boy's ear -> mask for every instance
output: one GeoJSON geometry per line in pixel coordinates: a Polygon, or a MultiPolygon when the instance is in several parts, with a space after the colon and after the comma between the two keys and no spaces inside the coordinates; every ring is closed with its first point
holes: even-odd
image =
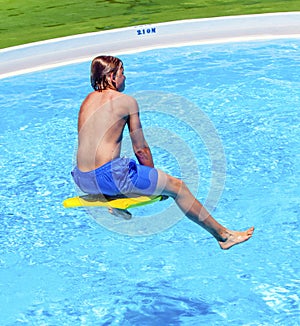
{"type": "Polygon", "coordinates": [[[116,74],[112,73],[109,75],[109,79],[108,79],[110,86],[114,86],[112,87],[116,88],[116,84],[115,75],[116,74]]]}
{"type": "Polygon", "coordinates": [[[110,79],[111,81],[115,81],[115,77],[114,73],[111,73],[110,75],[110,79]]]}

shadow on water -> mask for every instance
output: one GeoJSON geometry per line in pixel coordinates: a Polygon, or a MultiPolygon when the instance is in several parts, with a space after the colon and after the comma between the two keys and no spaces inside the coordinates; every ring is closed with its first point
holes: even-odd
{"type": "Polygon", "coordinates": [[[139,308],[137,309],[128,308],[124,315],[124,319],[134,325],[149,325],[155,321],[155,325],[179,325],[183,320],[187,320],[194,317],[198,318],[202,315],[207,316],[205,315],[216,314],[211,311],[209,304],[198,299],[195,299],[178,296],[164,295],[156,293],[150,293],[140,292],[139,295],[144,298],[139,308]]]}
{"type": "Polygon", "coordinates": [[[207,302],[198,298],[191,298],[176,294],[167,294],[159,292],[157,287],[147,286],[141,284],[138,285],[141,289],[137,292],[125,299],[121,298],[116,301],[114,306],[123,307],[121,310],[115,311],[113,317],[111,313],[107,320],[104,316],[105,321],[103,325],[110,325],[116,321],[116,319],[124,325],[179,325],[185,323],[192,325],[193,322],[200,321],[202,316],[206,321],[210,319],[209,315],[214,315],[214,320],[216,320],[216,313],[207,302]],[[130,301],[127,299],[130,297],[130,301]]]}

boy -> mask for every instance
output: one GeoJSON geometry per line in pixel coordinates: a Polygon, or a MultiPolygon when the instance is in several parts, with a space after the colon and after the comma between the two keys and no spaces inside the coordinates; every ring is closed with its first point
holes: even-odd
{"type": "MultiPolygon", "coordinates": [[[[245,231],[233,231],[229,230],[217,222],[197,199],[191,193],[183,181],[173,177],[155,168],[151,152],[144,136],[139,115],[139,108],[135,99],[122,93],[125,88],[125,79],[123,64],[120,59],[110,56],[97,56],[91,63],[91,84],[94,89],[85,99],[81,106],[78,119],[78,141],[77,164],[72,173],[75,182],[81,190],[89,194],[101,194],[109,196],[121,196],[132,197],[140,195],[165,195],[173,198],[179,207],[189,219],[201,226],[214,236],[222,249],[227,249],[250,238],[255,228],[252,227],[245,231]],[[123,132],[126,125],[129,129],[133,149],[139,164],[131,159],[120,157],[123,132]]],[[[117,209],[113,213],[120,213],[117,209]]]]}

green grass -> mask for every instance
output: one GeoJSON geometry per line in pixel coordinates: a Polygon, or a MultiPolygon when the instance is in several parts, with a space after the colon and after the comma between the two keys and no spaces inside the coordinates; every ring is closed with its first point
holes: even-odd
{"type": "Polygon", "coordinates": [[[108,1],[100,0],[89,1],[81,0],[37,0],[0,0],[0,31],[1,35],[0,42],[0,48],[3,48],[26,43],[82,33],[101,31],[116,28],[144,24],[186,19],[235,15],[274,12],[300,11],[300,0],[265,0],[261,1],[249,0],[169,0],[112,0],[108,1]]]}

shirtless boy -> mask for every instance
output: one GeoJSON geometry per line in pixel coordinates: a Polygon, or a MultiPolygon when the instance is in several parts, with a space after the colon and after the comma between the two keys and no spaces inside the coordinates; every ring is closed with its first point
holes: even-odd
{"type": "Polygon", "coordinates": [[[188,218],[208,231],[218,242],[222,249],[228,249],[251,238],[254,228],[252,227],[245,231],[233,231],[226,228],[217,222],[204,207],[192,194],[182,180],[173,177],[154,167],[151,151],[145,139],[139,115],[139,108],[135,98],[121,93],[125,88],[125,75],[122,61],[115,57],[109,56],[97,56],[91,63],[91,84],[94,89],[85,99],[81,106],[78,119],[78,141],[77,164],[72,173],[75,182],[83,192],[90,194],[101,194],[109,196],[125,196],[130,197],[140,195],[165,195],[173,198],[178,206],[188,218]],[[126,124],[129,130],[134,153],[138,161],[121,157],[121,147],[123,132],[126,124]]]}

